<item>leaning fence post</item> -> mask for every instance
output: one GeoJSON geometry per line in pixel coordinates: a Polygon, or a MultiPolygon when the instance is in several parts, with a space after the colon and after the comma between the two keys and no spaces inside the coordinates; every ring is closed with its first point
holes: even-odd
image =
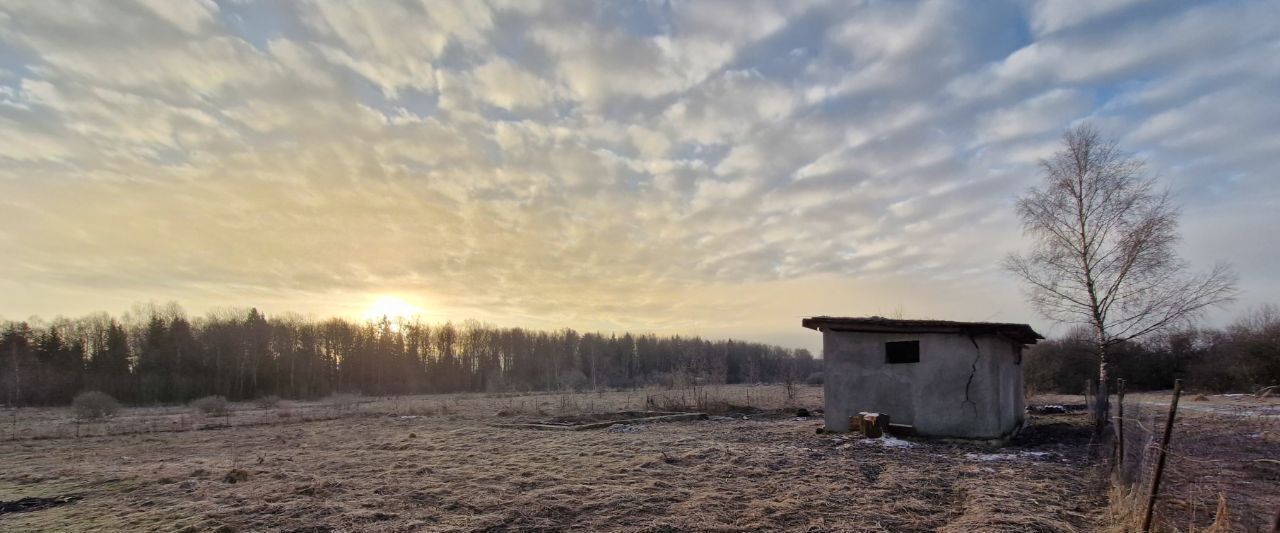
{"type": "Polygon", "coordinates": [[[1155,503],[1166,459],[1166,452],[1170,439],[1182,386],[1182,379],[1175,380],[1173,393],[1160,446],[1157,450],[1156,462],[1142,524],[1140,531],[1146,533],[1150,531],[1150,527],[1153,517],[1155,503]]]}
{"type": "Polygon", "coordinates": [[[1123,475],[1122,469],[1124,461],[1125,450],[1124,435],[1124,408],[1125,380],[1121,378],[1117,380],[1117,398],[1116,433],[1116,450],[1117,448],[1116,462],[1117,472],[1123,475]]]}

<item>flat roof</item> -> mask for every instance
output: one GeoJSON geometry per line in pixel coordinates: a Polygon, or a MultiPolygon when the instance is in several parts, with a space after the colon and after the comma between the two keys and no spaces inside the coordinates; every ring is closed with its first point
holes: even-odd
{"type": "Polygon", "coordinates": [[[1034,344],[1045,337],[1034,331],[1028,324],[984,322],[968,322],[937,320],[915,320],[893,319],[876,316],[868,317],[845,317],[817,316],[802,319],[802,327],[821,331],[825,330],[858,332],[895,333],[946,333],[975,335],[982,334],[999,334],[1024,344],[1034,344]]]}

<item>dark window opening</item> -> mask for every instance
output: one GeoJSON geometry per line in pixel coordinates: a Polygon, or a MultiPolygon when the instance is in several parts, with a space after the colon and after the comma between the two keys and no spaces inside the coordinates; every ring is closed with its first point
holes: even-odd
{"type": "Polygon", "coordinates": [[[919,341],[895,341],[885,343],[885,362],[888,364],[894,364],[915,363],[919,362],[919,341]]]}
{"type": "Polygon", "coordinates": [[[1022,359],[1023,347],[1020,345],[1014,345],[1013,348],[1014,361],[1015,365],[1021,365],[1022,359]]]}

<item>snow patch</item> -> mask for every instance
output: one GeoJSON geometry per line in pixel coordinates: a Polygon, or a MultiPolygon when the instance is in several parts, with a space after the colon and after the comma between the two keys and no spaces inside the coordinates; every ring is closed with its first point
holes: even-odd
{"type": "Polygon", "coordinates": [[[1049,452],[1023,451],[1022,452],[1012,453],[984,454],[968,453],[964,455],[967,459],[979,461],[1010,461],[1024,459],[1036,459],[1047,458],[1053,454],[1049,452]]]}
{"type": "Polygon", "coordinates": [[[863,445],[879,445],[888,448],[909,448],[914,446],[914,444],[908,441],[888,436],[878,438],[871,438],[859,440],[857,442],[863,445]]]}

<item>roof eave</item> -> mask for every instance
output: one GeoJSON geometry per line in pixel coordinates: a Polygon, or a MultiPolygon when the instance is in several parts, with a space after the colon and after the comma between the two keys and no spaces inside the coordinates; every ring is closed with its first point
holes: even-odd
{"type": "Polygon", "coordinates": [[[1000,335],[1013,341],[1028,345],[1032,345],[1045,338],[1028,325],[999,325],[971,324],[912,326],[881,324],[854,323],[842,320],[825,317],[802,318],[802,327],[819,331],[831,331],[881,333],[927,334],[987,334],[1000,335]]]}

